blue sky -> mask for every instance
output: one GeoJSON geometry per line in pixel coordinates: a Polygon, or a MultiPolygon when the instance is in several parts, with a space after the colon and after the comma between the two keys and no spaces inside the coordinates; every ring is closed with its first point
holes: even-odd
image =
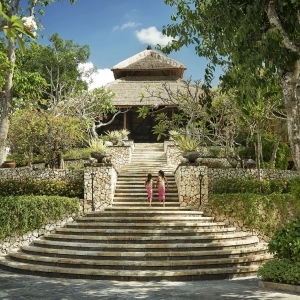
{"type": "MultiPolygon", "coordinates": [[[[97,76],[94,79],[94,86],[102,85],[113,80],[111,68],[120,62],[146,49],[147,45],[150,44],[154,50],[155,44],[162,44],[167,42],[168,38],[162,35],[161,32],[163,26],[172,23],[170,17],[175,10],[169,6],[165,5],[163,0],[77,0],[76,5],[71,5],[68,0],[64,0],[62,3],[58,2],[52,4],[44,9],[46,15],[41,18],[44,30],[37,33],[46,35],[42,44],[47,42],[49,36],[57,32],[64,40],[70,39],[81,45],[88,44],[91,50],[90,61],[98,70],[97,76]]],[[[188,68],[185,72],[184,79],[192,78],[194,80],[203,80],[204,70],[207,64],[207,60],[196,55],[193,46],[181,49],[179,52],[172,53],[168,56],[184,64],[188,68]]],[[[217,84],[219,74],[216,74],[216,78],[213,82],[213,86],[217,84]]]]}

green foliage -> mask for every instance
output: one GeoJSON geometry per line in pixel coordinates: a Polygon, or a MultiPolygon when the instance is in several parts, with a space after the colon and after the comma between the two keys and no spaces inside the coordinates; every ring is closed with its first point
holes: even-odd
{"type": "Polygon", "coordinates": [[[263,264],[259,269],[257,275],[264,281],[280,283],[296,285],[300,285],[300,263],[296,262],[286,259],[272,259],[263,264]]]}
{"type": "Polygon", "coordinates": [[[90,151],[92,152],[96,152],[107,153],[109,152],[109,148],[105,145],[104,141],[100,139],[91,139],[89,142],[90,151]]]}
{"type": "Polygon", "coordinates": [[[77,197],[81,199],[84,197],[84,186],[83,181],[55,180],[39,180],[25,179],[23,180],[0,180],[0,197],[7,197],[10,195],[20,196],[25,195],[41,195],[54,196],[71,197],[77,197]]]}
{"type": "Polygon", "coordinates": [[[18,57],[17,62],[18,69],[29,73],[39,73],[43,79],[47,82],[47,88],[43,88],[44,94],[44,98],[48,101],[47,105],[55,104],[59,101],[64,100],[65,96],[76,91],[87,90],[87,84],[81,78],[81,72],[79,68],[79,64],[84,63],[88,60],[90,53],[89,45],[83,45],[83,46],[73,42],[73,40],[64,40],[56,33],[49,37],[49,45],[43,45],[36,42],[32,42],[25,53],[24,57],[18,57]]]}
{"type": "Polygon", "coordinates": [[[276,194],[262,195],[250,193],[245,193],[241,194],[209,194],[209,206],[220,215],[228,214],[238,220],[240,220],[250,229],[257,229],[263,234],[270,236],[280,226],[288,222],[292,218],[297,220],[300,216],[300,201],[291,194],[276,194]]]}
{"type": "Polygon", "coordinates": [[[0,240],[8,236],[25,234],[26,232],[38,229],[52,221],[60,220],[72,214],[77,214],[79,211],[79,202],[78,198],[70,198],[55,196],[9,196],[5,197],[0,197],[0,240]]]}
{"type": "Polygon", "coordinates": [[[90,156],[90,152],[91,152],[90,148],[74,148],[67,151],[67,152],[62,155],[63,159],[88,159],[90,156]]]}
{"type": "Polygon", "coordinates": [[[297,177],[295,178],[290,181],[291,189],[291,193],[297,197],[299,200],[300,198],[300,177],[297,177]]]}
{"type": "Polygon", "coordinates": [[[300,262],[300,221],[299,220],[288,223],[277,229],[269,242],[268,247],[270,253],[274,255],[275,258],[282,259],[287,259],[294,262],[300,262]]]}
{"type": "Polygon", "coordinates": [[[228,179],[224,178],[215,181],[212,189],[214,194],[245,193],[263,194],[280,193],[291,193],[291,183],[293,180],[278,179],[274,180],[265,180],[259,181],[258,179],[240,178],[228,179]]]}
{"type": "MultiPolygon", "coordinates": [[[[276,141],[276,136],[273,134],[265,132],[262,136],[262,148],[264,164],[266,168],[269,168],[269,161],[270,161],[274,145],[276,141]]],[[[286,170],[288,163],[288,158],[290,155],[290,149],[286,143],[280,142],[277,151],[276,155],[275,168],[280,169],[286,170]]],[[[244,147],[241,147],[239,154],[241,158],[255,157],[255,150],[256,136],[250,137],[252,138],[242,140],[241,142],[244,147]]]]}
{"type": "Polygon", "coordinates": [[[178,135],[173,137],[176,143],[176,145],[182,153],[188,152],[191,151],[197,151],[199,148],[199,142],[191,137],[189,136],[178,135]]]}
{"type": "MultiPolygon", "coordinates": [[[[14,15],[8,16],[4,10],[8,7],[4,6],[3,8],[1,1],[0,3],[0,15],[2,18],[0,26],[0,31],[3,31],[7,38],[12,42],[16,39],[18,42],[20,50],[23,54],[25,51],[25,43],[21,36],[23,35],[27,36],[31,38],[34,38],[35,36],[32,32],[26,29],[23,22],[20,20],[18,16],[14,15]]],[[[15,11],[14,14],[16,13],[15,11]]]]}
{"type": "Polygon", "coordinates": [[[80,119],[66,116],[58,117],[47,111],[41,111],[29,109],[25,110],[19,110],[13,115],[10,127],[9,135],[9,139],[12,145],[13,153],[20,155],[25,162],[30,163],[34,160],[34,157],[38,157],[53,166],[58,159],[59,155],[65,152],[83,142],[84,137],[85,125],[80,119]]]}

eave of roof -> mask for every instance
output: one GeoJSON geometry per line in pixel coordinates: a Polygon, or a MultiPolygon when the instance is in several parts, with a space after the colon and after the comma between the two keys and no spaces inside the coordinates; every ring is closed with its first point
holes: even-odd
{"type": "Polygon", "coordinates": [[[175,94],[179,90],[183,91],[187,91],[187,86],[185,81],[181,79],[174,77],[170,77],[160,76],[156,77],[138,76],[133,76],[131,77],[124,77],[107,84],[105,88],[111,89],[116,95],[112,101],[115,106],[132,106],[155,105],[166,105],[166,102],[161,99],[162,98],[168,99],[168,94],[162,85],[167,85],[170,91],[175,94]],[[150,97],[149,91],[153,95],[150,97]],[[145,97],[141,96],[144,95],[145,97]]]}

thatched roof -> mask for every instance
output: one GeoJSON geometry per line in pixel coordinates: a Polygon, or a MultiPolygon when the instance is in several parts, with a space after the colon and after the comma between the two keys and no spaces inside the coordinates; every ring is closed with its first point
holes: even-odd
{"type": "MultiPolygon", "coordinates": [[[[171,105],[170,103],[166,104],[166,101],[161,99],[169,99],[168,92],[176,95],[179,89],[182,93],[188,93],[187,86],[185,81],[176,77],[156,76],[140,76],[142,77],[133,76],[131,77],[124,77],[107,84],[106,88],[110,89],[117,95],[113,100],[113,104],[116,106],[131,106],[154,105],[171,105]],[[145,96],[141,102],[142,95],[145,96]],[[164,88],[164,84],[168,89],[164,88]]],[[[190,90],[194,90],[194,92],[196,87],[190,86],[190,90]]]]}
{"type": "Polygon", "coordinates": [[[182,64],[173,59],[169,58],[162,54],[154,50],[145,50],[121,62],[114,66],[111,70],[113,71],[115,79],[118,79],[127,76],[175,76],[182,79],[186,67],[182,64]]]}

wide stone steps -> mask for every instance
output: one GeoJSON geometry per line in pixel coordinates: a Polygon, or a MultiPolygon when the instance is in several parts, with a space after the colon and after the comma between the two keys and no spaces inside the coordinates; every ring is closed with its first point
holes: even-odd
{"type": "Polygon", "coordinates": [[[193,211],[180,207],[173,166],[167,166],[162,144],[136,144],[131,163],[118,171],[118,178],[112,207],[107,207],[104,211],[90,212],[84,217],[79,217],[73,223],[68,223],[62,228],[56,228],[54,232],[50,233],[15,252],[11,253],[7,256],[0,257],[0,263],[3,268],[24,273],[48,276],[100,279],[149,281],[156,280],[190,280],[232,278],[242,276],[255,276],[260,265],[270,258],[266,245],[259,242],[258,238],[247,232],[237,232],[235,227],[226,225],[225,222],[215,222],[213,218],[203,215],[203,211],[193,211]],[[164,206],[157,201],[157,191],[155,187],[151,208],[147,200],[147,194],[144,186],[144,182],[148,173],[152,174],[155,181],[159,169],[164,171],[169,183],[169,188],[166,192],[166,201],[164,206]]]}

